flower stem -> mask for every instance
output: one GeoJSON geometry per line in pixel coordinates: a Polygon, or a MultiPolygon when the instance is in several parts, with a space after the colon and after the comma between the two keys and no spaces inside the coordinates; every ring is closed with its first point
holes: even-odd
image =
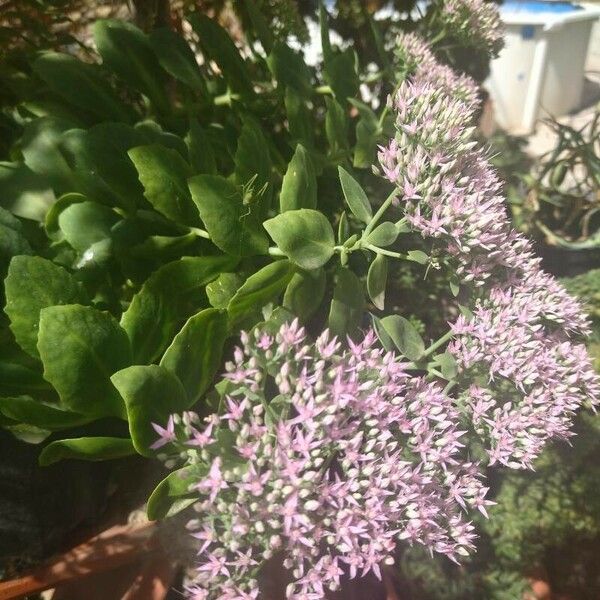
{"type": "Polygon", "coordinates": [[[421,357],[422,358],[429,356],[439,348],[451,340],[453,336],[453,331],[449,331],[445,334],[435,342],[428,347],[423,353],[421,357]]]}
{"type": "Polygon", "coordinates": [[[408,259],[407,255],[392,251],[380,248],[377,246],[370,244],[366,244],[364,247],[376,253],[395,258],[402,259],[408,259]]]}
{"type": "Polygon", "coordinates": [[[363,238],[367,237],[371,232],[377,224],[383,215],[387,210],[391,204],[393,200],[397,194],[397,190],[395,188],[382,204],[377,211],[370,222],[365,229],[363,234],[363,238]]]}

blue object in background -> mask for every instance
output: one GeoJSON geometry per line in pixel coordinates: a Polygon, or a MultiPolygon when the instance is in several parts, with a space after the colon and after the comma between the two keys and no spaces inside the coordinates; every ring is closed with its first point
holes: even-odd
{"type": "Polygon", "coordinates": [[[540,13],[562,14],[577,11],[583,8],[572,2],[564,1],[525,0],[524,1],[514,0],[509,0],[503,3],[502,8],[508,11],[513,12],[540,13]]]}
{"type": "Polygon", "coordinates": [[[524,25],[521,30],[521,35],[522,39],[526,40],[533,39],[535,35],[535,27],[532,25],[524,25]]]}

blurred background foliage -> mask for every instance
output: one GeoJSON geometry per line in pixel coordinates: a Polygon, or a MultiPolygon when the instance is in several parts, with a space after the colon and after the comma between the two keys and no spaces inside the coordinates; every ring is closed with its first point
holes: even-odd
{"type": "MultiPolygon", "coordinates": [[[[587,415],[580,418],[572,447],[557,445],[549,449],[539,461],[535,473],[494,473],[495,519],[479,521],[481,536],[478,553],[463,568],[431,557],[416,548],[406,552],[399,575],[407,595],[400,600],[513,600],[522,596],[530,578],[547,579],[555,593],[572,600],[596,600],[600,593],[600,418],[587,415]]],[[[116,17],[132,21],[146,33],[163,26],[182,34],[195,50],[198,42],[193,31],[184,24],[183,15],[192,10],[215,16],[235,40],[241,41],[250,18],[242,1],[142,0],[129,2],[68,0],[0,0],[0,160],[14,160],[22,147],[21,137],[27,120],[43,116],[61,104],[61,98],[44,89],[43,95],[31,66],[39,51],[52,50],[69,53],[88,63],[97,60],[92,48],[91,27],[96,18],[116,17]]],[[[506,183],[508,206],[516,226],[538,240],[543,253],[561,247],[566,252],[595,249],[600,245],[600,119],[598,115],[580,131],[556,123],[559,143],[553,151],[535,161],[524,152],[524,141],[499,133],[486,142],[506,183]]],[[[390,278],[398,289],[390,296],[401,298],[403,311],[420,330],[433,336],[445,326],[446,315],[433,300],[447,294],[448,282],[436,270],[430,273],[427,287],[420,285],[421,270],[403,265],[390,278]]],[[[385,7],[407,13],[415,8],[415,1],[337,0],[330,26],[355,49],[364,67],[379,57],[371,36],[369,15],[385,7]]],[[[308,38],[309,22],[318,12],[317,0],[263,0],[257,3],[278,38],[291,36],[303,44],[308,38]]],[[[600,268],[563,281],[587,305],[595,332],[589,343],[600,364],[600,268]]],[[[456,46],[445,49],[445,61],[483,81],[488,65],[474,53],[456,46]]],[[[394,19],[386,16],[378,20],[385,39],[393,39],[394,19]]],[[[382,100],[391,89],[383,85],[378,91],[382,100]]],[[[576,254],[561,254],[558,262],[569,260],[576,254]]],[[[108,297],[104,299],[108,307],[116,299],[108,297]]],[[[134,107],[137,101],[122,94],[134,107]]],[[[404,26],[411,29],[410,19],[404,26]]]]}

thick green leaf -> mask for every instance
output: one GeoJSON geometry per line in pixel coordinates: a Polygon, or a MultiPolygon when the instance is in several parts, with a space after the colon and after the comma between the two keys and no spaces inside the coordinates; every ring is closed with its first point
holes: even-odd
{"type": "Polygon", "coordinates": [[[304,208],[311,209],[315,209],[317,204],[317,180],[311,160],[305,148],[299,143],[284,175],[280,196],[280,212],[304,208]]]}
{"type": "Polygon", "coordinates": [[[342,104],[346,103],[347,99],[355,97],[358,93],[360,83],[357,71],[357,57],[355,51],[348,47],[347,49],[333,53],[329,58],[324,60],[324,76],[325,80],[330,86],[334,93],[336,100],[342,104]]]}
{"type": "Polygon", "coordinates": [[[110,315],[89,307],[77,305],[47,307],[41,310],[38,340],[38,349],[44,368],[44,378],[51,383],[58,393],[63,407],[82,414],[100,417],[112,415],[124,417],[124,406],[121,398],[110,382],[110,375],[131,363],[131,349],[126,333],[110,315]]]}
{"type": "Polygon", "coordinates": [[[391,222],[384,222],[378,226],[367,236],[366,241],[368,243],[380,247],[385,247],[393,244],[396,240],[399,234],[397,226],[391,222]]]}
{"type": "Polygon", "coordinates": [[[192,169],[195,174],[217,174],[217,168],[211,142],[203,128],[201,127],[196,119],[191,119],[188,133],[185,139],[188,148],[189,158],[192,169]]]}
{"type": "Polygon", "coordinates": [[[143,132],[137,130],[123,123],[107,123],[98,124],[86,131],[79,130],[75,136],[73,131],[69,132],[68,136],[63,136],[63,147],[67,146],[76,175],[85,177],[89,183],[91,174],[103,182],[109,193],[115,197],[118,204],[130,212],[137,205],[144,204],[143,187],[139,181],[137,172],[127,153],[130,149],[147,143],[147,139],[143,132]]]}
{"type": "Polygon", "coordinates": [[[142,135],[145,144],[157,144],[171,149],[177,151],[187,162],[188,156],[187,147],[185,142],[181,137],[163,129],[159,123],[151,119],[146,119],[135,124],[134,129],[142,135]]]}
{"type": "Polygon", "coordinates": [[[267,64],[278,84],[283,89],[288,88],[292,88],[305,97],[312,96],[311,75],[303,56],[289,47],[286,43],[278,41],[274,46],[267,59],[267,64]]]}
{"type": "Polygon", "coordinates": [[[220,364],[224,344],[227,336],[228,324],[227,314],[221,310],[210,308],[202,311],[191,317],[175,337],[163,356],[159,365],[164,367],[178,377],[187,393],[190,406],[198,400],[206,391],[211,383],[220,364]]]}
{"type": "Polygon", "coordinates": [[[76,413],[63,410],[54,405],[44,403],[34,399],[29,396],[20,396],[8,398],[0,398],[0,413],[6,417],[20,423],[31,425],[52,431],[75,427],[89,422],[92,418],[76,413]]]}
{"type": "Polygon", "coordinates": [[[5,311],[10,320],[10,327],[18,344],[27,352],[34,357],[38,357],[37,343],[40,312],[43,308],[56,305],[86,303],[86,297],[79,283],[65,269],[43,258],[36,256],[16,256],[11,261],[5,283],[6,305],[5,311]]]}
{"type": "Polygon", "coordinates": [[[59,227],[68,243],[76,250],[81,253],[86,252],[93,244],[111,239],[111,229],[119,219],[118,214],[108,207],[89,201],[85,201],[70,205],[59,214],[58,221],[59,227]]]}
{"type": "Polygon", "coordinates": [[[244,122],[239,138],[234,160],[235,166],[235,180],[238,185],[244,186],[245,192],[245,201],[255,214],[262,220],[266,215],[270,206],[272,191],[270,182],[272,165],[269,153],[269,148],[266,138],[257,122],[247,117],[244,122]]]}
{"type": "Polygon", "coordinates": [[[362,320],[365,304],[363,285],[356,275],[349,269],[345,267],[340,267],[336,274],[334,291],[328,319],[328,325],[330,330],[333,334],[342,338],[346,335],[354,336],[357,332],[362,320]]]}
{"type": "Polygon", "coordinates": [[[125,401],[127,416],[131,438],[136,451],[145,456],[150,456],[155,453],[150,447],[158,440],[158,435],[152,426],[152,422],[163,426],[171,414],[185,410],[190,404],[183,387],[179,379],[164,367],[157,365],[134,365],[112,374],[111,380],[125,401]]]}
{"type": "Polygon", "coordinates": [[[0,206],[16,216],[37,221],[43,221],[47,212],[56,199],[48,179],[42,175],[37,174],[23,163],[0,162],[0,206]]]}
{"type": "Polygon", "coordinates": [[[51,390],[50,384],[44,380],[38,371],[18,363],[8,360],[4,361],[0,361],[0,394],[13,396],[25,393],[29,393],[46,392],[51,390]]]}
{"type": "Polygon", "coordinates": [[[12,257],[20,255],[29,255],[34,253],[29,243],[20,230],[4,224],[0,221],[0,276],[4,276],[5,271],[12,257]]]}
{"type": "Polygon", "coordinates": [[[356,128],[356,142],[353,160],[353,166],[357,168],[369,168],[375,161],[377,152],[377,148],[381,133],[378,128],[367,119],[361,117],[358,122],[356,128]]]}
{"type": "Polygon", "coordinates": [[[231,322],[235,323],[247,316],[260,309],[281,294],[289,282],[293,274],[294,270],[290,262],[286,260],[279,260],[268,265],[249,277],[230,300],[227,308],[231,322]]]}
{"type": "Polygon", "coordinates": [[[295,263],[304,269],[311,270],[321,267],[333,256],[335,247],[335,239],[333,230],[327,218],[320,212],[308,209],[300,209],[285,212],[265,222],[264,227],[279,248],[295,263]]]}
{"type": "Polygon", "coordinates": [[[192,201],[186,179],[191,175],[190,168],[177,151],[154,144],[130,149],[128,154],[135,166],[145,191],[145,197],[157,211],[179,224],[186,226],[194,226],[199,224],[198,210],[192,201]]]}
{"type": "Polygon", "coordinates": [[[48,86],[52,90],[70,104],[87,113],[94,115],[97,119],[130,122],[134,117],[133,111],[115,93],[97,66],[85,63],[67,54],[52,52],[45,52],[33,64],[33,70],[48,86]]]}
{"type": "Polygon", "coordinates": [[[57,195],[70,191],[74,191],[76,185],[73,173],[60,148],[62,137],[65,131],[74,126],[72,123],[60,119],[48,118],[40,118],[29,122],[25,126],[23,135],[21,139],[21,150],[25,164],[30,169],[47,180],[57,195]]]}
{"type": "Polygon", "coordinates": [[[244,61],[235,45],[227,33],[217,22],[202,14],[196,13],[191,15],[188,19],[194,30],[198,35],[200,44],[207,57],[217,63],[229,85],[235,91],[248,94],[253,94],[252,81],[244,61]]]}
{"type": "Polygon", "coordinates": [[[165,87],[165,75],[153,51],[147,36],[140,30],[130,23],[122,20],[105,19],[96,21],[93,28],[96,47],[103,60],[103,65],[110,69],[126,83],[145,95],[162,112],[167,112],[169,108],[169,102],[165,87]]]}
{"type": "Polygon", "coordinates": [[[290,87],[286,89],[284,100],[289,132],[293,142],[300,142],[310,148],[314,147],[314,136],[312,116],[306,104],[305,100],[297,91],[290,87]]]}
{"type": "Polygon", "coordinates": [[[371,317],[374,330],[378,337],[382,345],[386,351],[390,352],[395,350],[395,345],[392,339],[388,334],[382,324],[380,319],[371,313],[371,317]]]}
{"type": "Polygon", "coordinates": [[[227,308],[229,302],[236,292],[241,286],[244,280],[236,273],[221,273],[218,278],[210,283],[206,287],[206,294],[211,305],[215,308],[223,309],[227,308]]]}
{"type": "Polygon", "coordinates": [[[330,154],[337,154],[348,150],[348,121],[345,110],[335,99],[329,98],[325,98],[327,110],[325,121],[325,131],[330,150],[330,154]]]}
{"type": "Polygon", "coordinates": [[[223,177],[210,175],[200,175],[192,178],[188,181],[193,200],[198,208],[202,220],[214,244],[226,253],[235,256],[250,256],[258,254],[266,254],[268,247],[268,240],[261,227],[252,205],[246,204],[240,188],[223,177]]]}
{"type": "Polygon", "coordinates": [[[320,268],[312,271],[299,271],[294,274],[285,291],[283,302],[283,306],[292,313],[303,321],[305,321],[317,311],[324,296],[326,284],[326,277],[324,269],[320,268]]]}
{"type": "Polygon", "coordinates": [[[131,440],[127,438],[103,437],[84,437],[59,440],[48,444],[41,452],[39,458],[40,465],[47,466],[62,460],[69,459],[74,459],[92,461],[102,461],[134,455],[135,451],[131,440]]]}
{"type": "Polygon", "coordinates": [[[420,264],[426,264],[429,260],[429,256],[425,252],[418,250],[412,250],[407,253],[407,259],[411,261],[416,262],[420,264]]]}
{"type": "Polygon", "coordinates": [[[370,203],[366,194],[360,185],[343,167],[339,166],[338,171],[343,193],[347,204],[353,214],[360,220],[366,224],[370,222],[373,216],[370,203]]]}
{"type": "Polygon", "coordinates": [[[185,257],[180,260],[169,263],[157,270],[144,284],[139,292],[134,296],[130,305],[122,317],[121,324],[130,338],[135,362],[148,363],[157,359],[171,342],[179,327],[185,320],[205,304],[203,290],[206,284],[215,279],[222,271],[229,271],[236,266],[236,261],[231,258],[222,256],[206,257],[185,257]]]}
{"type": "Polygon", "coordinates": [[[150,496],[147,503],[147,515],[149,520],[158,520],[172,515],[180,509],[188,506],[197,500],[197,494],[190,490],[190,486],[194,483],[198,481],[198,470],[203,469],[207,472],[208,468],[200,465],[195,469],[185,467],[172,472],[164,479],[159,483],[150,496]]]}
{"type": "Polygon", "coordinates": [[[458,369],[456,361],[453,355],[447,351],[443,353],[439,354],[434,357],[436,363],[440,368],[440,370],[444,378],[449,381],[455,378],[458,373],[458,369]]]}
{"type": "Polygon", "coordinates": [[[160,28],[152,31],[149,36],[149,42],[163,69],[174,77],[202,95],[206,95],[206,84],[195,58],[193,51],[182,36],[167,28],[160,28]]]}
{"type": "Polygon", "coordinates": [[[390,315],[383,318],[380,322],[385,331],[393,341],[397,349],[407,358],[412,361],[417,360],[421,357],[425,349],[424,343],[420,335],[414,326],[406,319],[398,315],[390,315]]]}
{"type": "Polygon", "coordinates": [[[45,227],[46,231],[51,237],[61,233],[58,219],[60,214],[70,205],[83,202],[89,199],[84,195],[77,192],[73,192],[62,195],[52,206],[47,212],[45,220],[45,227]]]}
{"type": "Polygon", "coordinates": [[[378,254],[371,264],[368,272],[367,281],[367,291],[373,303],[378,309],[383,310],[385,302],[385,294],[387,282],[387,277],[388,269],[387,260],[385,256],[378,254]]]}

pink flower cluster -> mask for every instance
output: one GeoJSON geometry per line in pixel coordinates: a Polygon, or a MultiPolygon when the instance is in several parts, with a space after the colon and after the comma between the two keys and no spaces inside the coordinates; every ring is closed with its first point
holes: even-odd
{"type": "Polygon", "coordinates": [[[491,56],[497,56],[503,45],[503,29],[500,18],[498,8],[494,2],[483,0],[442,0],[440,14],[443,24],[448,32],[459,40],[467,47],[475,46],[484,50],[491,56]]]}
{"type": "Polygon", "coordinates": [[[416,76],[420,81],[429,83],[444,90],[445,93],[464,101],[468,105],[476,105],[479,101],[479,89],[475,81],[470,77],[464,74],[459,74],[449,67],[437,61],[430,46],[422,37],[415,33],[401,32],[396,39],[395,54],[399,63],[398,67],[407,75],[416,76]]]}
{"type": "MultiPolygon", "coordinates": [[[[175,430],[175,446],[192,463],[204,462],[210,466],[193,487],[197,492],[199,518],[188,525],[200,543],[200,559],[196,578],[188,593],[195,599],[249,599],[258,597],[257,573],[263,562],[278,554],[293,577],[286,597],[301,600],[324,598],[326,591],[339,589],[341,577],[357,578],[371,572],[380,578],[382,565],[393,564],[397,542],[422,544],[455,560],[473,547],[473,526],[463,519],[466,509],[478,509],[486,515],[486,492],[478,466],[464,457],[459,411],[440,385],[407,373],[407,363],[376,345],[374,332],[345,349],[325,332],[312,344],[296,320],[273,333],[258,329],[242,336],[243,346],[236,350],[225,377],[229,384],[222,414],[210,416],[202,424],[196,415],[186,415],[175,430]]],[[[163,430],[166,443],[173,444],[173,432],[163,430]]]]}
{"type": "Polygon", "coordinates": [[[490,459],[512,467],[529,467],[548,438],[568,438],[574,411],[585,403],[596,403],[600,386],[580,338],[589,331],[583,309],[555,279],[543,272],[528,240],[513,230],[506,214],[499,181],[484,154],[471,139],[473,107],[416,76],[404,82],[391,102],[396,112],[396,137],[378,154],[383,175],[397,186],[399,196],[403,197],[407,220],[415,231],[432,240],[440,258],[459,279],[462,287],[461,300],[471,311],[451,325],[455,337],[448,347],[458,364],[463,390],[462,403],[470,410],[477,430],[487,441],[490,459]]]}

